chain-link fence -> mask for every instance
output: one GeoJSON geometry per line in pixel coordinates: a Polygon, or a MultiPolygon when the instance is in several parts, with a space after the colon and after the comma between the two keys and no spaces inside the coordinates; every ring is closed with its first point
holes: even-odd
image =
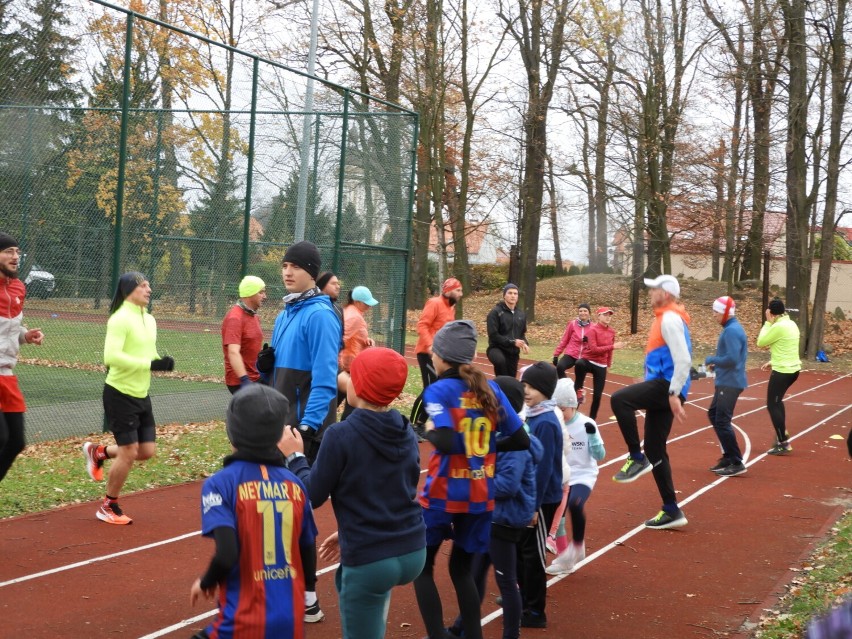
{"type": "Polygon", "coordinates": [[[158,321],[160,353],[172,354],[177,363],[175,374],[156,377],[150,391],[159,422],[194,421],[222,417],[228,397],[223,382],[220,320],[235,301],[237,285],[243,274],[259,275],[266,281],[269,298],[261,313],[263,329],[268,336],[284,295],[279,263],[288,244],[303,237],[320,246],[324,267],[338,274],[345,290],[366,284],[380,302],[368,315],[374,340],[401,351],[404,345],[406,283],[418,122],[415,113],[342,87],[320,81],[275,63],[120,8],[95,1],[66,10],[50,46],[38,45],[33,27],[51,28],[44,15],[0,15],[0,230],[16,237],[25,255],[19,273],[29,289],[24,315],[27,326],[42,328],[46,336],[43,347],[23,346],[17,371],[28,403],[28,436],[31,441],[91,432],[101,429],[102,352],[107,309],[118,275],[129,270],[143,271],[152,283],[152,312],[158,321]]]}

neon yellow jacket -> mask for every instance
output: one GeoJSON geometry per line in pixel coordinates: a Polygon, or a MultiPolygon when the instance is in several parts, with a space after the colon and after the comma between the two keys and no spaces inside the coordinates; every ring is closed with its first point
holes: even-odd
{"type": "Polygon", "coordinates": [[[151,360],[160,358],[156,350],[156,322],[146,309],[131,302],[125,301],[122,306],[108,319],[104,350],[104,362],[108,369],[106,384],[131,397],[144,398],[148,396],[151,377],[151,360]]]}
{"type": "Polygon", "coordinates": [[[783,373],[793,373],[801,370],[801,361],[799,355],[800,332],[798,326],[788,315],[780,315],[774,323],[765,322],[761,329],[757,338],[757,346],[762,347],[770,347],[771,370],[783,373]]]}

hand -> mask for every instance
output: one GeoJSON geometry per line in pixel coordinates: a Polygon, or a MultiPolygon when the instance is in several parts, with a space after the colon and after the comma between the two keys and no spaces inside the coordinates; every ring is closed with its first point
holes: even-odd
{"type": "Polygon", "coordinates": [[[282,453],[286,457],[296,452],[304,453],[304,442],[298,429],[291,427],[285,427],[283,431],[282,436],[277,445],[278,448],[282,453]]]}
{"type": "Polygon", "coordinates": [[[528,527],[534,527],[537,525],[538,519],[538,512],[537,510],[534,514],[532,519],[528,525],[528,527]]]}
{"type": "Polygon", "coordinates": [[[587,434],[592,435],[596,433],[596,428],[594,423],[590,422],[586,422],[584,426],[585,426],[585,430],[587,434]]]}
{"type": "Polygon", "coordinates": [[[262,348],[259,352],[257,357],[256,366],[258,371],[265,374],[269,374],[274,370],[275,358],[275,353],[274,348],[271,348],[268,343],[264,343],[262,348]]]}
{"type": "Polygon", "coordinates": [[[252,385],[253,382],[250,379],[248,375],[244,375],[239,378],[240,383],[240,387],[241,389],[252,385]]]}
{"type": "Polygon", "coordinates": [[[613,345],[613,349],[620,349],[624,348],[624,342],[618,341],[620,342],[615,342],[613,345]]]}
{"type": "Polygon", "coordinates": [[[338,532],[334,532],[325,539],[318,548],[319,557],[326,561],[333,562],[339,561],[340,555],[338,532]]]}
{"type": "Polygon", "coordinates": [[[424,429],[426,432],[430,432],[434,430],[435,428],[434,422],[432,419],[428,419],[425,423],[424,425],[424,429]]]}
{"type": "Polygon", "coordinates": [[[25,342],[29,344],[41,345],[44,339],[44,335],[41,329],[36,328],[26,331],[25,336],[25,342]]]}
{"type": "Polygon", "coordinates": [[[554,356],[552,359],[552,364],[557,367],[559,358],[558,356],[554,356]]]}
{"type": "Polygon", "coordinates": [[[760,370],[765,371],[765,370],[769,370],[771,366],[771,361],[767,361],[760,366],[760,370]]]}
{"type": "Polygon", "coordinates": [[[158,359],[152,360],[151,365],[151,371],[174,371],[174,359],[169,356],[165,356],[158,359]]]}
{"type": "Polygon", "coordinates": [[[670,409],[675,417],[679,422],[684,422],[686,418],[686,412],[680,400],[679,396],[675,395],[670,395],[669,398],[670,409]]]}
{"type": "Polygon", "coordinates": [[[217,588],[216,586],[208,590],[203,590],[201,586],[201,579],[197,578],[191,587],[190,598],[190,602],[191,606],[194,606],[202,596],[209,601],[214,600],[217,588]]]}
{"type": "Polygon", "coordinates": [[[522,351],[522,352],[527,353],[529,352],[529,348],[527,344],[524,340],[518,339],[514,340],[514,345],[522,351]]]}
{"type": "Polygon", "coordinates": [[[372,338],[368,338],[366,341],[366,343],[367,347],[371,347],[375,346],[375,343],[373,339],[372,338]]]}
{"type": "Polygon", "coordinates": [[[765,311],[765,318],[767,322],[771,324],[774,323],[774,317],[768,308],[765,311]]]}

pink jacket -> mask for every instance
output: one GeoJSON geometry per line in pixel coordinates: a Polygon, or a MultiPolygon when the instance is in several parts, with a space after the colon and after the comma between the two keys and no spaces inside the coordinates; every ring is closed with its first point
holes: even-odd
{"type": "Polygon", "coordinates": [[[558,344],[554,352],[555,357],[560,357],[563,353],[572,357],[577,360],[582,356],[584,348],[583,339],[590,327],[590,323],[582,326],[579,319],[574,319],[568,323],[558,344]]]}

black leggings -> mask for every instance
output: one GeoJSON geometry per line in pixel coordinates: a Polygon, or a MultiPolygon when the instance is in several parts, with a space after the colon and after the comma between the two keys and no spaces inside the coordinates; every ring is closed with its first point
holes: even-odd
{"type": "Polygon", "coordinates": [[[783,373],[772,370],[767,387],[767,408],[776,436],[777,442],[786,442],[788,438],[788,434],[786,430],[786,419],[785,408],[783,402],[784,395],[797,379],[799,375],[799,371],[792,373],[783,373]]]}
{"type": "MultiPolygon", "coordinates": [[[[453,543],[449,560],[449,572],[455,590],[465,638],[482,639],[480,598],[472,568],[473,555],[453,543]]],[[[426,562],[422,572],[413,582],[417,601],[429,639],[438,639],[445,636],[442,605],[437,586],[434,580],[434,562],[441,544],[434,546],[427,546],[426,562]]]]}
{"type": "Polygon", "coordinates": [[[24,413],[5,413],[0,413],[0,481],[4,478],[12,465],[15,459],[23,450],[25,446],[24,423],[24,413]]]}
{"type": "Polygon", "coordinates": [[[589,414],[592,419],[596,421],[607,376],[607,368],[590,363],[587,360],[581,359],[576,361],[575,370],[575,390],[582,388],[585,380],[586,374],[591,373],[593,380],[593,398],[589,414]]]}
{"type": "Polygon", "coordinates": [[[569,355],[562,355],[558,360],[556,365],[557,369],[557,374],[559,379],[566,377],[566,371],[574,366],[577,360],[573,357],[569,355]]]}

